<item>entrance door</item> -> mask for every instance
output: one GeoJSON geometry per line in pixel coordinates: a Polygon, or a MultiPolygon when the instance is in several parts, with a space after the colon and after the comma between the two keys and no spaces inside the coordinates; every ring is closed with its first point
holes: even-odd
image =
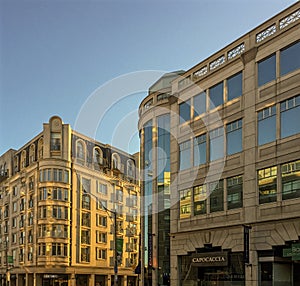
{"type": "Polygon", "coordinates": [[[202,281],[200,281],[200,286],[221,286],[225,285],[224,283],[226,280],[227,275],[228,277],[228,273],[222,272],[218,273],[205,273],[202,281]]]}

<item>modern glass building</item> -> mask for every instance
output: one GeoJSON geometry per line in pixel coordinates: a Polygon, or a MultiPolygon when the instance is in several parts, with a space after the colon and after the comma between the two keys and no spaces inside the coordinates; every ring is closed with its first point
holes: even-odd
{"type": "Polygon", "coordinates": [[[149,90],[149,95],[142,103],[140,107],[140,116],[139,126],[141,142],[141,168],[142,180],[141,184],[142,194],[141,198],[142,206],[142,240],[143,266],[142,277],[143,285],[170,285],[170,201],[170,143],[171,139],[170,122],[171,113],[169,101],[173,99],[170,94],[171,90],[171,81],[183,72],[179,72],[166,74],[157,81],[149,90]]]}

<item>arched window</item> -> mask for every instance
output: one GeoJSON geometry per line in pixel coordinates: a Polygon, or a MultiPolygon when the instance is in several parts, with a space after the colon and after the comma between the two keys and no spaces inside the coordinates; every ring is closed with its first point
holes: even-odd
{"type": "Polygon", "coordinates": [[[29,162],[31,163],[35,161],[35,146],[33,143],[30,147],[29,156],[29,162]]]}
{"type": "Polygon", "coordinates": [[[134,174],[134,170],[135,170],[134,166],[134,162],[130,159],[128,160],[127,161],[127,176],[130,177],[134,178],[135,177],[134,174]]]}
{"type": "Polygon", "coordinates": [[[18,156],[15,156],[14,161],[14,171],[17,172],[18,172],[19,166],[18,162],[19,162],[18,158],[19,160],[18,156]]]}
{"type": "Polygon", "coordinates": [[[103,153],[101,149],[97,147],[95,148],[94,149],[93,160],[95,164],[98,164],[103,165],[103,153]]]}
{"type": "Polygon", "coordinates": [[[76,146],[76,157],[81,160],[84,160],[85,158],[84,145],[82,141],[77,141],[76,146]]]}
{"type": "Polygon", "coordinates": [[[24,149],[21,154],[21,168],[25,168],[26,166],[26,152],[24,149]]]}
{"type": "Polygon", "coordinates": [[[42,159],[43,157],[43,140],[41,137],[38,142],[38,159],[42,159]]]}
{"type": "Polygon", "coordinates": [[[120,162],[120,158],[118,154],[117,153],[113,153],[112,156],[112,168],[114,169],[118,169],[119,171],[121,166],[120,162]]]}

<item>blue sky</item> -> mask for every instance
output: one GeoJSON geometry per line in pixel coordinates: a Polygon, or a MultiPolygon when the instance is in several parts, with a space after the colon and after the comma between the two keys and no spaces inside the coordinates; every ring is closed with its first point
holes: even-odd
{"type": "MultiPolygon", "coordinates": [[[[10,148],[18,149],[41,131],[43,123],[47,122],[52,115],[59,115],[67,123],[74,127],[79,113],[89,97],[95,90],[119,77],[130,73],[148,70],[171,71],[190,68],[266,20],[297,1],[293,0],[170,0],[161,1],[155,0],[84,0],[80,1],[70,0],[61,1],[53,0],[36,1],[22,0],[0,0],[0,155],[10,148]]],[[[96,139],[105,143],[112,143],[118,147],[130,152],[138,151],[137,128],[137,110],[141,100],[146,95],[146,91],[127,95],[107,111],[96,135],[96,139]],[[117,127],[123,120],[130,129],[117,127]],[[116,139],[112,139],[116,130],[121,135],[116,139]]],[[[109,100],[110,96],[109,92],[101,95],[100,104],[109,100]]],[[[83,127],[79,132],[86,133],[83,127]]]]}

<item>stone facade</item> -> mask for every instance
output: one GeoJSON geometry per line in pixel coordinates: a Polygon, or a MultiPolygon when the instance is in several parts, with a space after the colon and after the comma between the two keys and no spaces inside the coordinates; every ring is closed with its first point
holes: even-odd
{"type": "MultiPolygon", "coordinates": [[[[299,259],[296,252],[287,256],[287,250],[298,248],[300,233],[299,207],[300,199],[299,188],[300,148],[300,127],[294,127],[299,120],[300,78],[299,54],[300,26],[300,4],[296,3],[179,76],[171,82],[171,88],[164,112],[170,114],[170,201],[170,261],[171,275],[169,285],[297,285],[299,281],[299,259]],[[200,253],[211,255],[221,252],[227,252],[230,258],[227,267],[216,266],[211,268],[203,266],[195,267],[191,262],[192,255],[200,253]],[[200,152],[205,152],[204,162],[194,163],[200,158],[195,155],[202,141],[206,144],[200,152]],[[242,92],[237,96],[232,96],[239,87],[242,92]],[[202,106],[197,105],[201,100],[202,106]]],[[[154,118],[162,103],[155,100],[158,93],[149,93],[140,106],[140,116],[139,129],[143,130],[146,122],[154,118]],[[153,104],[145,110],[143,105],[151,99],[153,104]]],[[[152,269],[152,285],[156,285],[157,269],[152,269]]],[[[146,142],[141,141],[141,152],[143,152],[146,142]]],[[[153,157],[153,167],[159,158],[153,157]]]]}
{"type": "Polygon", "coordinates": [[[1,214],[0,223],[0,272],[1,276],[0,285],[3,285],[8,278],[11,286],[60,285],[66,286],[84,285],[95,286],[114,285],[114,263],[118,260],[118,285],[138,285],[138,277],[134,272],[139,260],[139,236],[140,232],[139,213],[140,196],[136,173],[138,162],[135,157],[109,145],[103,144],[72,130],[69,124],[64,124],[59,117],[53,116],[48,123],[43,124],[43,131],[18,150],[10,150],[0,157],[1,176],[0,187],[1,192],[0,205],[1,214]],[[122,247],[120,257],[114,258],[115,241],[119,241],[122,247]],[[116,232],[117,240],[113,239],[116,232]]]}

